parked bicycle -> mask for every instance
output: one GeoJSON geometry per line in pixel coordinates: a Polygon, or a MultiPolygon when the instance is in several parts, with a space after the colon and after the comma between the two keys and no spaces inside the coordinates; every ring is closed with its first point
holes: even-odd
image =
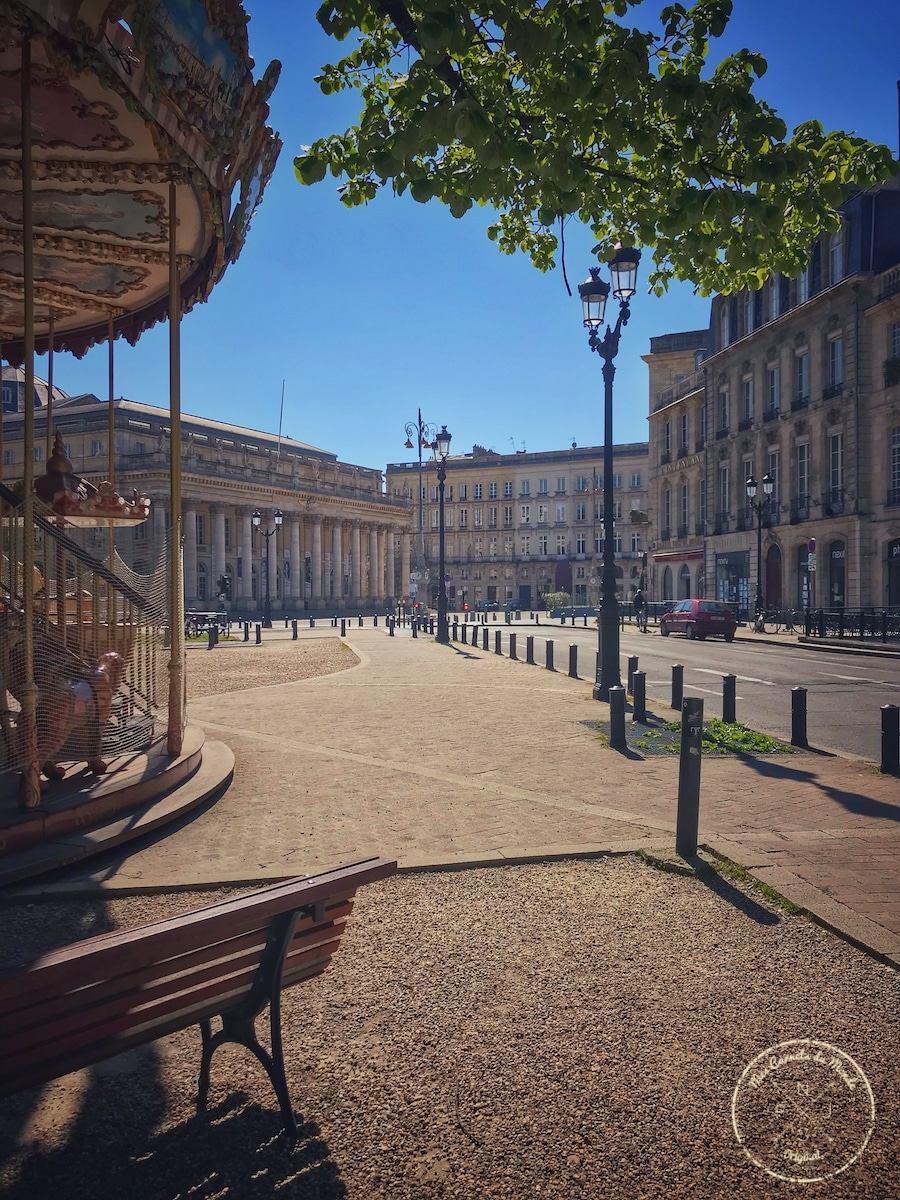
{"type": "Polygon", "coordinates": [[[770,634],[782,632],[791,633],[799,633],[803,631],[803,614],[797,611],[789,609],[773,609],[757,613],[753,627],[755,632],[770,634]]]}

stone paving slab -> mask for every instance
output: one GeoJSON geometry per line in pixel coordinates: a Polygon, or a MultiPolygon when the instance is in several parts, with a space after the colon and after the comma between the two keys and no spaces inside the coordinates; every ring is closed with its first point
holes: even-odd
{"type": "MultiPolygon", "coordinates": [[[[369,628],[348,630],[348,641],[361,659],[359,666],[330,676],[227,693],[189,704],[189,719],[235,751],[235,781],[219,802],[173,833],[104,867],[105,887],[169,887],[285,876],[370,852],[397,855],[403,865],[524,859],[553,846],[590,851],[674,838],[678,757],[628,758],[604,747],[589,722],[606,715],[606,706],[591,699],[591,682],[459,645],[441,647],[430,638],[369,628]]],[[[788,757],[703,759],[700,840],[724,839],[741,850],[743,865],[781,866],[790,876],[883,931],[884,939],[900,938],[900,784],[863,761],[801,751],[788,757]]]]}

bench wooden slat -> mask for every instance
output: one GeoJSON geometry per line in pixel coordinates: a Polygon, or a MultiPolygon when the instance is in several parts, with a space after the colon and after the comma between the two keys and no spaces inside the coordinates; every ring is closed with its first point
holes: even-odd
{"type": "MultiPolygon", "coordinates": [[[[141,1003],[153,998],[153,984],[159,981],[158,990],[172,987],[178,974],[197,979],[227,974],[239,957],[251,953],[258,960],[268,934],[268,926],[162,962],[154,962],[135,970],[125,971],[85,986],[78,977],[65,992],[29,988],[26,975],[14,1009],[11,1003],[3,1015],[3,1023],[0,1029],[0,1062],[7,1051],[7,1039],[23,1037],[28,1029],[48,1021],[61,1022],[63,1013],[68,1014],[69,1029],[77,1022],[80,1010],[113,1011],[116,1004],[141,1003]]],[[[289,955],[318,941],[331,940],[341,935],[352,908],[352,902],[346,901],[327,908],[328,923],[315,925],[309,917],[297,924],[289,955]]]]}

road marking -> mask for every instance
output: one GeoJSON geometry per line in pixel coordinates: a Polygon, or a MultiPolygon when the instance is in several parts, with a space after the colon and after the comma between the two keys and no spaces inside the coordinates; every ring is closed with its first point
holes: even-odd
{"type": "Polygon", "coordinates": [[[854,681],[872,683],[878,682],[865,677],[860,677],[850,676],[828,672],[820,672],[818,673],[830,677],[836,678],[843,681],[854,681]]]}
{"type": "MultiPolygon", "coordinates": [[[[721,690],[708,689],[695,685],[691,685],[691,691],[697,691],[716,696],[721,696],[722,694],[721,690]]],[[[735,700],[743,700],[744,697],[735,695],[735,700]]]]}
{"type": "MultiPolygon", "coordinates": [[[[774,682],[753,677],[748,677],[741,675],[736,675],[735,678],[743,682],[748,682],[760,684],[767,686],[777,686],[774,682]]],[[[705,673],[722,676],[724,673],[712,669],[698,668],[691,667],[687,669],[701,673],[705,673]]]]}

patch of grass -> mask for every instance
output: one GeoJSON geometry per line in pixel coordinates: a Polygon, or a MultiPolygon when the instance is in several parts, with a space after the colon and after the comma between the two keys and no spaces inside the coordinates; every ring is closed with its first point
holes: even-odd
{"type": "MultiPolygon", "coordinates": [[[[702,755],[793,753],[793,747],[775,738],[738,723],[727,724],[713,717],[705,726],[701,746],[702,755]]],[[[654,754],[680,754],[680,721],[664,721],[655,726],[643,725],[636,726],[626,720],[626,740],[630,747],[654,754]]],[[[586,726],[596,731],[600,745],[609,748],[608,722],[584,721],[586,726]]]]}
{"type": "Polygon", "coordinates": [[[328,1105],[333,1105],[337,1103],[338,1095],[336,1087],[332,1084],[327,1084],[320,1093],[318,1099],[320,1103],[328,1105]]]}
{"type": "Polygon", "coordinates": [[[790,901],[769,885],[753,877],[745,868],[731,860],[716,857],[706,860],[697,868],[677,858],[658,858],[639,848],[637,855],[642,861],[656,870],[682,875],[699,876],[705,873],[718,875],[732,882],[741,883],[787,915],[806,915],[806,910],[790,901]]]}

